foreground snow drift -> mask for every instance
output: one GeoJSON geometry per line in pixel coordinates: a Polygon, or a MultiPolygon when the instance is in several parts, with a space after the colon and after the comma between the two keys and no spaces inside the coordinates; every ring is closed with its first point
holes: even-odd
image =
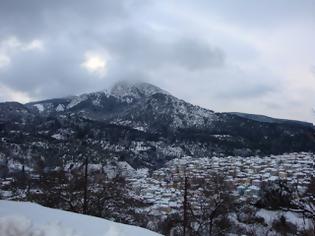
{"type": "Polygon", "coordinates": [[[160,236],[158,234],[148,230],[133,226],[116,223],[104,219],[53,209],[44,207],[36,204],[25,202],[0,201],[0,235],[3,236],[160,236]]]}

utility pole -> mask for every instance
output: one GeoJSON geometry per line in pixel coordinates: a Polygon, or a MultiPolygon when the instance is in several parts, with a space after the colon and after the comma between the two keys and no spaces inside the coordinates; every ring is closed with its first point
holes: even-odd
{"type": "Polygon", "coordinates": [[[186,236],[187,220],[187,198],[188,182],[188,178],[185,173],[185,178],[184,193],[184,197],[183,208],[184,212],[183,227],[183,236],[186,236]]]}
{"type": "Polygon", "coordinates": [[[85,168],[84,183],[84,198],[83,213],[86,214],[87,214],[87,199],[88,183],[88,157],[86,157],[85,162],[85,168]]]}

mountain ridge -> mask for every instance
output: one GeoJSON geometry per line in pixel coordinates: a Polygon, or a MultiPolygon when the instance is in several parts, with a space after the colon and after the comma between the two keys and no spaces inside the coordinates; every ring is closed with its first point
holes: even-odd
{"type": "Polygon", "coordinates": [[[112,160],[126,161],[135,168],[141,167],[158,168],[171,159],[187,155],[195,157],[209,157],[219,155],[238,155],[243,156],[276,154],[305,151],[315,152],[315,131],[314,126],[307,123],[296,121],[290,121],[249,114],[219,113],[186,102],[150,84],[121,85],[113,97],[110,92],[103,91],[79,95],[79,96],[46,100],[24,104],[16,103],[0,103],[0,159],[6,160],[13,163],[28,163],[31,169],[44,159],[50,169],[61,163],[80,160],[87,154],[94,163],[102,163],[112,160]],[[27,160],[21,158],[27,156],[27,160]]]}
{"type": "MultiPolygon", "coordinates": [[[[184,101],[177,98],[172,95],[168,92],[160,88],[149,83],[143,82],[136,82],[120,81],[112,86],[111,90],[106,90],[88,93],[84,93],[76,96],[70,96],[58,98],[54,98],[45,100],[35,101],[23,104],[29,107],[37,104],[50,103],[54,103],[59,100],[61,105],[65,103],[69,103],[67,108],[71,108],[81,103],[88,99],[88,97],[94,97],[95,99],[93,102],[94,105],[99,105],[99,101],[96,99],[103,95],[107,98],[111,96],[129,104],[133,102],[134,100],[138,100],[144,97],[149,97],[155,94],[161,93],[166,95],[171,96],[181,101],[184,101]]],[[[288,123],[304,125],[309,126],[315,126],[310,122],[296,120],[277,118],[275,118],[260,114],[255,114],[236,112],[221,112],[223,113],[235,115],[240,116],[240,117],[261,122],[272,123],[272,122],[283,123],[288,123]]],[[[213,112],[212,110],[195,105],[191,104],[193,106],[206,110],[213,112]]],[[[191,103],[185,102],[189,105],[191,103]]]]}

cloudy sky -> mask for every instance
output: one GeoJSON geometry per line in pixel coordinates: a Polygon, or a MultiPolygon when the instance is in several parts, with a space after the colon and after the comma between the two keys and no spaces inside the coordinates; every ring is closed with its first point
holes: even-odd
{"type": "Polygon", "coordinates": [[[59,97],[105,89],[120,80],[139,80],[152,83],[191,103],[218,111],[238,111],[315,122],[315,0],[219,0],[215,1],[203,0],[95,0],[91,1],[81,0],[30,0],[26,1],[14,0],[0,0],[0,101],[16,101],[25,102],[48,98],[59,97]]]}

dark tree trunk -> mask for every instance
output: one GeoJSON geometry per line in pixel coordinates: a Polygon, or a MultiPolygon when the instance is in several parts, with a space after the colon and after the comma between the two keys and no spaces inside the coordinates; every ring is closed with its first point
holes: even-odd
{"type": "Polygon", "coordinates": [[[212,236],[213,224],[213,220],[211,219],[209,223],[209,236],[212,236]]]}
{"type": "Polygon", "coordinates": [[[87,214],[87,197],[88,181],[88,158],[86,158],[85,161],[85,169],[84,184],[84,198],[83,213],[86,214],[87,214]]]}
{"type": "Polygon", "coordinates": [[[187,195],[188,181],[188,177],[185,177],[184,195],[184,200],[183,204],[184,212],[183,227],[183,236],[186,236],[187,220],[187,195]]]}

